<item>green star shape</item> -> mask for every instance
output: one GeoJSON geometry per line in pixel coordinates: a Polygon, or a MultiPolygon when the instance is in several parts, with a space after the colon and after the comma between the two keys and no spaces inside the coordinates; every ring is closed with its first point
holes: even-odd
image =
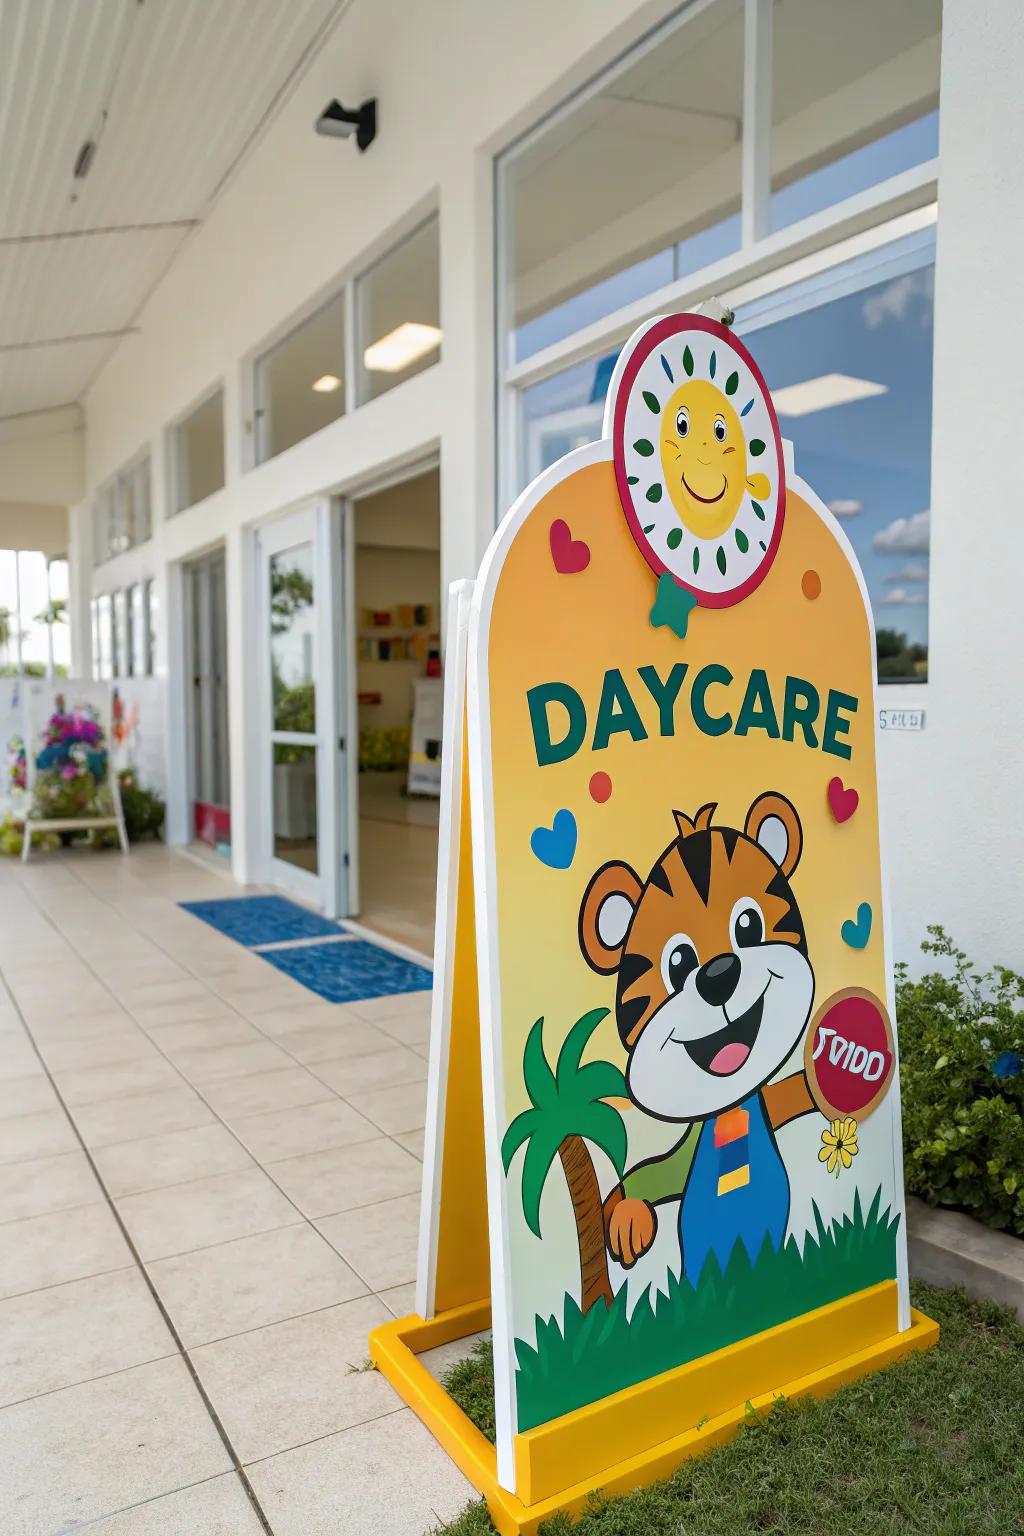
{"type": "Polygon", "coordinates": [[[697,605],[697,599],[689,590],[680,586],[670,574],[664,573],[659,577],[655,601],[650,613],[650,624],[655,628],[666,626],[681,640],[686,637],[690,614],[697,605]]]}

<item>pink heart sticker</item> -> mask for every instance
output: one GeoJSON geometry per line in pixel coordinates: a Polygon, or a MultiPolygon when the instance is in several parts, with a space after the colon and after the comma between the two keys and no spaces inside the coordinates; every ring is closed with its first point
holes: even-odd
{"type": "Polygon", "coordinates": [[[568,525],[564,520],[558,519],[551,524],[549,539],[551,552],[555,569],[561,574],[569,574],[581,572],[589,566],[591,551],[585,541],[573,539],[568,525]]]}
{"type": "Polygon", "coordinates": [[[835,821],[841,824],[848,820],[855,812],[859,803],[859,794],[854,788],[846,788],[840,777],[835,777],[830,780],[827,789],[828,801],[835,821]]]}

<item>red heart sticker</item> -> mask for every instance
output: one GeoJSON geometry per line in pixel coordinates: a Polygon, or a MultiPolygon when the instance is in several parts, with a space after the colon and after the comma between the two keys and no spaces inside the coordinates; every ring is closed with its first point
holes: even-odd
{"type": "Polygon", "coordinates": [[[863,1121],[887,1093],[894,1072],[895,1056],[892,1028],[885,1009],[874,995],[859,988],[849,988],[832,995],[817,1012],[807,1035],[805,1047],[805,1068],[811,1092],[822,1113],[831,1119],[851,1116],[863,1121]]]}
{"type": "Polygon", "coordinates": [[[568,524],[559,518],[552,523],[549,536],[551,552],[556,571],[562,574],[573,574],[585,570],[589,564],[591,555],[589,546],[583,540],[573,540],[568,524]]]}
{"type": "Polygon", "coordinates": [[[840,777],[834,777],[829,782],[827,789],[828,801],[835,821],[841,824],[848,820],[855,812],[859,803],[859,794],[854,788],[845,788],[840,777]]]}

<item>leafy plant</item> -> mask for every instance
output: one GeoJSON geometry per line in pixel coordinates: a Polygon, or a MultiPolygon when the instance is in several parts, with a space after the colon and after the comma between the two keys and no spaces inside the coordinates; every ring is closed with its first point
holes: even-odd
{"type": "Polygon", "coordinates": [[[147,837],[159,837],[164,823],[166,807],[162,798],[155,792],[146,788],[139,783],[132,769],[119,772],[119,787],[126,832],[130,843],[135,843],[147,837]]]}
{"type": "Polygon", "coordinates": [[[506,1175],[516,1151],[525,1143],[527,1147],[522,1173],[523,1214],[531,1231],[540,1238],[540,1198],[555,1157],[559,1157],[571,1197],[577,1233],[581,1278],[581,1310],[585,1315],[599,1299],[611,1303],[613,1296],[608,1267],[601,1193],[587,1141],[604,1150],[621,1178],[628,1140],[620,1114],[603,1100],[627,1095],[622,1071],[607,1060],[580,1065],[587,1042],[609,1010],[601,1007],[582,1016],[568,1032],[561,1047],[555,1072],[550,1069],[543,1047],[543,1018],[537,1020],[529,1034],[524,1052],[523,1075],[531,1106],[511,1121],[501,1145],[506,1175]]]}
{"type": "Polygon", "coordinates": [[[807,1233],[802,1246],[793,1236],[777,1251],[768,1239],[753,1262],[741,1240],[736,1244],[723,1273],[713,1253],[708,1257],[696,1287],[684,1277],[669,1276],[665,1295],[653,1295],[649,1289],[627,1314],[626,1287],[620,1288],[609,1307],[586,1313],[567,1295],[562,1318],[536,1319],[536,1347],[516,1339],[518,1427],[522,1431],[797,1316],[895,1276],[897,1216],[879,1210],[882,1192],[879,1188],[865,1217],[857,1192],[852,1215],[825,1225],[815,1205],[816,1233],[807,1233]]]}
{"type": "Polygon", "coordinates": [[[1003,966],[979,974],[940,926],[932,926],[922,949],[945,960],[947,968],[910,981],[905,965],[897,966],[896,1004],[900,1038],[905,1177],[907,1188],[933,1205],[959,1208],[994,1227],[1024,1234],[1024,977],[1003,966]]]}

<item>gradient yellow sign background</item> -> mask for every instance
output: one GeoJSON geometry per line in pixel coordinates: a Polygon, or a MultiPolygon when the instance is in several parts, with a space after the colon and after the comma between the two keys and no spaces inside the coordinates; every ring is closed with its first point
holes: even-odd
{"type": "MultiPolygon", "coordinates": [[[[594,975],[578,950],[577,919],[580,901],[592,873],[608,859],[625,859],[643,878],[675,834],[672,812],[718,801],[715,824],[741,828],[750,803],[763,791],[780,791],[796,805],[804,828],[804,850],[793,884],[805,923],[818,1003],[838,988],[858,985],[886,998],[875,765],[872,638],[858,579],[834,533],[796,492],[789,491],[782,542],[772,568],[758,589],[731,609],[693,611],[685,640],[649,622],[656,580],[632,539],[621,514],[610,461],[581,469],[559,483],[532,509],[507,552],[493,601],[488,647],[503,1052],[507,1121],[526,1105],[521,1054],[529,1026],[543,1014],[556,1040],[586,1008],[612,1004],[614,983],[594,975]],[[799,728],[794,741],[770,740],[762,730],[711,737],[699,732],[689,711],[689,684],[701,667],[717,662],[735,674],[733,684],[708,690],[708,710],[737,716],[752,666],[766,670],[780,720],[787,675],[810,681],[821,695],[820,739],[827,693],[837,688],[860,701],[848,734],[849,760],[807,746],[799,728]],[[556,679],[571,684],[588,705],[588,734],[582,750],[565,762],[538,766],[527,702],[528,689],[556,679]],[[590,747],[605,672],[620,669],[650,734],[644,742],[617,733],[603,751],[590,747]],[[569,870],[547,869],[530,850],[531,833],[564,806],[576,816],[579,843],[569,870]],[[690,667],[675,705],[675,736],[659,736],[657,707],[635,670],[651,663],[663,679],[680,659],[690,667]],[[549,546],[550,525],[559,518],[591,548],[588,568],[567,576],[556,571],[549,546]],[[835,774],[859,791],[860,805],[851,821],[837,826],[829,810],[826,785],[835,774]],[[861,952],[841,942],[840,927],[866,900],[874,911],[871,939],[861,952]],[[604,805],[593,802],[587,785],[598,770],[610,775],[613,793],[604,805]]],[[[623,1059],[614,1024],[608,1019],[589,1053],[623,1059]]]]}

